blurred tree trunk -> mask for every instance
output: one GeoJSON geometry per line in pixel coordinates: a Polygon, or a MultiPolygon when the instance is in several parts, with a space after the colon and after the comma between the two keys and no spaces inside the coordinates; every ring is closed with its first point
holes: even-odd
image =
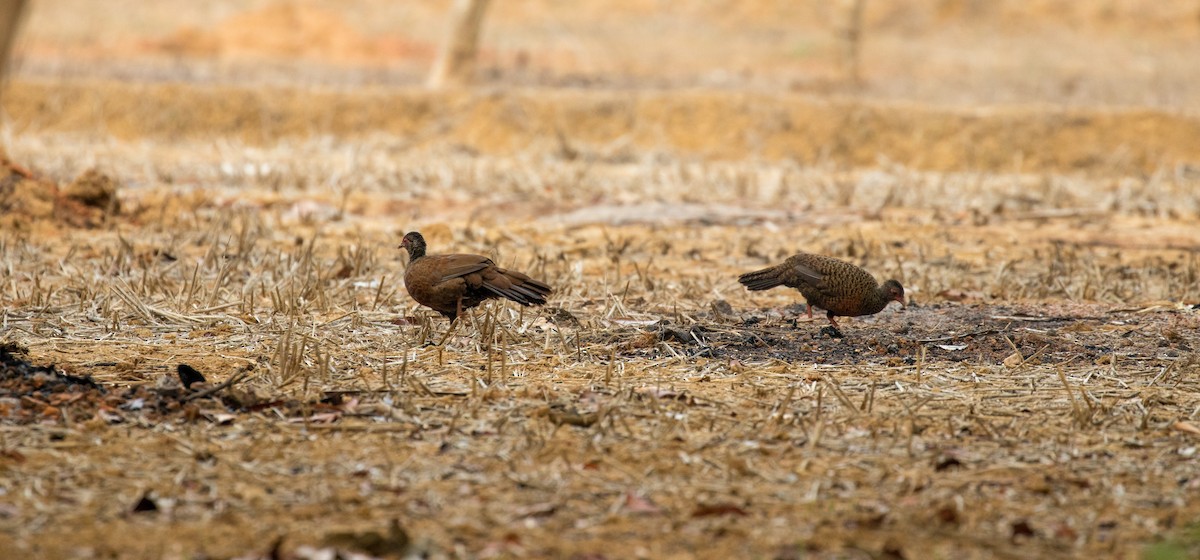
{"type": "Polygon", "coordinates": [[[455,0],[450,28],[428,80],[429,87],[436,88],[468,85],[472,80],[475,72],[480,33],[489,0],[455,0]]]}
{"type": "MultiPolygon", "coordinates": [[[[7,78],[11,65],[10,55],[27,6],[27,0],[0,0],[0,98],[7,82],[7,78]]],[[[5,148],[0,145],[0,159],[7,161],[7,156],[5,148]]]]}
{"type": "Polygon", "coordinates": [[[857,86],[862,84],[861,68],[860,64],[863,20],[863,16],[866,0],[840,0],[837,4],[838,12],[837,40],[839,47],[839,65],[843,78],[849,83],[857,86]]]}
{"type": "Polygon", "coordinates": [[[27,4],[27,0],[0,0],[0,86],[2,86],[7,77],[11,65],[10,56],[27,4]]]}

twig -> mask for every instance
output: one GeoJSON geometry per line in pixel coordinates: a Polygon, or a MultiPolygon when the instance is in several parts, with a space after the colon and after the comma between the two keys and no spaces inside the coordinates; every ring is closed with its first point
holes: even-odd
{"type": "Polygon", "coordinates": [[[1083,423],[1082,410],[1079,406],[1076,398],[1061,366],[1056,369],[1057,374],[1067,393],[1070,400],[1073,414],[1075,416],[1075,420],[1081,424],[1083,423]]]}
{"type": "MultiPolygon", "coordinates": [[[[917,342],[922,343],[928,343],[954,340],[978,335],[1002,332],[1005,329],[990,328],[961,334],[935,338],[923,339],[918,339],[917,342]]],[[[1007,324],[1005,328],[1007,330],[1007,324]]]]}
{"type": "Polygon", "coordinates": [[[188,395],[182,399],[182,403],[212,395],[221,391],[241,381],[248,376],[248,370],[241,370],[222,383],[199,392],[188,395]]]}
{"type": "Polygon", "coordinates": [[[846,408],[855,416],[860,415],[861,411],[854,405],[837,384],[836,385],[829,376],[823,374],[823,380],[830,389],[842,404],[846,408]]]}

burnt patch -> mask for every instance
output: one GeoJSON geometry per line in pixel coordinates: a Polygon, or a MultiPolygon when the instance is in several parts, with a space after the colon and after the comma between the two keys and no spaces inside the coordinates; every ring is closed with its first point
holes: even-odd
{"type": "Polygon", "coordinates": [[[272,409],[287,416],[321,417],[327,421],[337,420],[343,408],[342,403],[313,402],[269,397],[234,386],[245,377],[249,369],[237,371],[222,384],[208,384],[199,373],[185,363],[178,366],[179,381],[174,375],[166,374],[156,384],[115,387],[102,385],[89,376],[77,376],[62,371],[52,365],[37,365],[25,359],[8,346],[0,347],[0,424],[53,424],[68,425],[78,422],[122,423],[188,421],[205,418],[221,424],[229,423],[236,413],[252,413],[272,409]]]}
{"type": "Polygon", "coordinates": [[[752,310],[735,319],[716,317],[685,326],[659,323],[645,329],[612,329],[603,335],[622,358],[655,358],[673,354],[755,361],[775,360],[817,364],[905,366],[924,359],[927,363],[1004,364],[1014,367],[1044,363],[1109,364],[1113,359],[1128,365],[1162,365],[1197,345],[1196,318],[1170,312],[1149,314],[1100,306],[972,305],[944,303],[913,307],[890,314],[854,320],[844,319],[840,329],[833,331],[822,317],[805,321],[802,307],[785,309],[785,315],[752,310]]]}

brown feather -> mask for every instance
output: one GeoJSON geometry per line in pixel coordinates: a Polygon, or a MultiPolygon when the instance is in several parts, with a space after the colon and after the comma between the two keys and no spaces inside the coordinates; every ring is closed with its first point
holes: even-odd
{"type": "Polygon", "coordinates": [[[493,261],[481,255],[461,254],[425,255],[425,240],[417,231],[406,234],[401,246],[409,251],[410,261],[405,274],[405,285],[411,297],[418,302],[437,311],[453,321],[461,311],[472,308],[489,299],[504,298],[525,306],[546,304],[546,299],[553,291],[551,287],[522,273],[498,267],[493,261]]]}
{"type": "Polygon", "coordinates": [[[738,281],[753,291],[770,289],[779,286],[786,286],[799,290],[808,303],[810,310],[814,307],[825,309],[829,320],[836,326],[835,316],[858,316],[878,313],[891,301],[899,301],[904,305],[904,291],[899,282],[891,279],[880,286],[873,276],[858,266],[830,257],[806,253],[799,253],[789,258],[779,265],[741,275],[738,281]]]}

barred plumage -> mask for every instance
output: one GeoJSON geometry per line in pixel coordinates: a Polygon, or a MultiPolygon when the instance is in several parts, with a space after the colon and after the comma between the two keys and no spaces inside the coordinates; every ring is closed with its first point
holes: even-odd
{"type": "Polygon", "coordinates": [[[812,307],[826,309],[828,320],[837,328],[836,316],[858,316],[878,313],[892,301],[897,301],[905,306],[904,289],[898,281],[891,279],[879,285],[874,277],[858,266],[831,257],[799,252],[778,265],[741,275],[738,281],[753,291],[765,290],[784,285],[799,290],[808,303],[808,315],[812,317],[812,307]]]}

